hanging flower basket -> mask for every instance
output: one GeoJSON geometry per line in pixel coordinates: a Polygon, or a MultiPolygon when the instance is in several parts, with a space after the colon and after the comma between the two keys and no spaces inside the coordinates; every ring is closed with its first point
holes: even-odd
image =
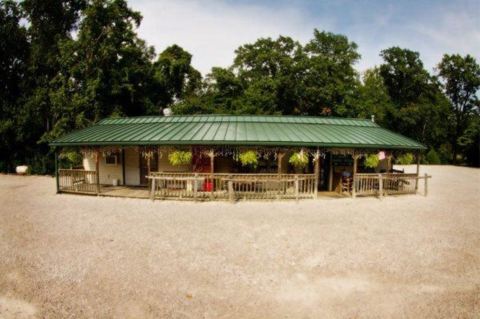
{"type": "Polygon", "coordinates": [[[368,168],[376,168],[379,164],[379,160],[380,162],[379,156],[376,154],[370,154],[365,158],[364,162],[364,166],[368,168]]]}
{"type": "Polygon", "coordinates": [[[180,166],[187,165],[191,164],[192,160],[192,152],[188,151],[173,151],[168,155],[168,159],[171,165],[176,166],[180,166]]]}
{"type": "Polygon", "coordinates": [[[239,159],[241,163],[242,166],[250,166],[254,168],[258,165],[258,161],[256,152],[251,150],[247,151],[246,151],[239,154],[239,159]]]}
{"type": "Polygon", "coordinates": [[[289,163],[293,165],[296,168],[301,169],[305,168],[308,164],[308,154],[302,150],[299,152],[295,152],[291,155],[289,159],[289,163]]]}

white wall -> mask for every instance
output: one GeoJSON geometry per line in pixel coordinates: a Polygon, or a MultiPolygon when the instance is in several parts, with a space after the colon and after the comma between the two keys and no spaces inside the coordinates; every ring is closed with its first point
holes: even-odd
{"type": "Polygon", "coordinates": [[[140,156],[138,150],[134,148],[125,148],[125,173],[126,185],[140,185],[140,173],[139,162],[140,156]]]}
{"type": "MultiPolygon", "coordinates": [[[[116,165],[106,164],[105,159],[102,155],[100,155],[99,162],[99,176],[100,184],[112,184],[114,179],[118,179],[118,184],[123,184],[121,159],[120,155],[116,165]]],[[[88,156],[83,158],[83,166],[85,170],[96,170],[95,160],[94,156],[88,156]]]]}

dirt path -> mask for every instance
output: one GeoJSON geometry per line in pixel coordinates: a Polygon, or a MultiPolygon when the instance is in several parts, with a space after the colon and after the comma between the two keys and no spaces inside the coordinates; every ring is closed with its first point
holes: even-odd
{"type": "Polygon", "coordinates": [[[223,203],[153,202],[147,200],[92,197],[54,194],[54,179],[46,177],[21,177],[0,175],[0,318],[313,318],[480,318],[480,169],[431,166],[422,169],[433,175],[428,197],[418,196],[389,197],[381,201],[373,198],[308,200],[301,202],[243,202],[235,204],[223,203]]]}

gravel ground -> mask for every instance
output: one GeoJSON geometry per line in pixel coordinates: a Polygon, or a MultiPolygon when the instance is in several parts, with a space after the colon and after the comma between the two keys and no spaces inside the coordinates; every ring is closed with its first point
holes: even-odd
{"type": "Polygon", "coordinates": [[[94,197],[71,195],[55,195],[53,178],[0,175],[0,318],[480,318],[480,169],[446,166],[428,166],[421,169],[432,175],[428,197],[409,195],[378,200],[374,198],[305,200],[298,202],[277,202],[201,203],[94,197]]]}

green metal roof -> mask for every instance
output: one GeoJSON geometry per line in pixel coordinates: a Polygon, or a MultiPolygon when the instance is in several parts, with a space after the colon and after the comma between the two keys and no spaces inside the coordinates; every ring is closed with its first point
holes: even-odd
{"type": "Polygon", "coordinates": [[[117,118],[107,118],[90,127],[73,132],[53,141],[51,146],[82,146],[105,145],[217,145],[302,146],[366,148],[405,149],[426,149],[423,145],[411,139],[383,128],[370,120],[322,117],[290,116],[238,116],[216,115],[194,115],[192,116],[168,116],[117,118]]]}

